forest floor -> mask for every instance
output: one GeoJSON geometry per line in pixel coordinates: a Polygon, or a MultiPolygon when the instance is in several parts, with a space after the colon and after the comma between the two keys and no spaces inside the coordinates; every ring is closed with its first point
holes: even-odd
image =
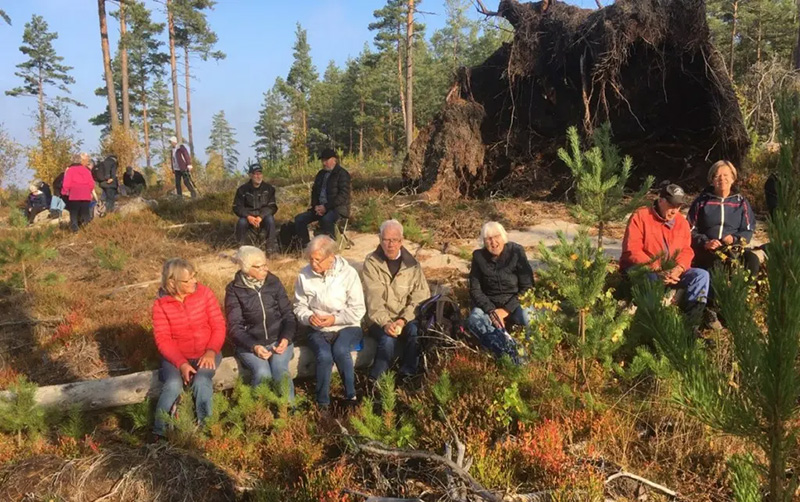
{"type": "MultiPolygon", "coordinates": [[[[607,465],[617,466],[679,491],[683,500],[718,501],[731,499],[724,460],[732,453],[749,449],[739,441],[718,437],[672,405],[673,382],[648,374],[630,379],[598,365],[590,366],[586,382],[576,383],[578,359],[565,347],[558,347],[550,360],[513,370],[466,346],[437,354],[427,372],[413,388],[398,391],[398,410],[385,420],[390,428],[400,429],[400,419],[415,431],[407,442],[395,437],[395,444],[438,452],[455,432],[474,460],[470,473],[486,488],[507,494],[546,490],[559,500],[633,500],[647,492],[652,500],[666,500],[654,490],[618,481],[604,486],[607,465]],[[433,388],[442,388],[445,373],[452,399],[441,401],[433,388]]],[[[75,236],[64,229],[47,230],[42,246],[51,251],[27,264],[4,267],[0,308],[0,388],[8,388],[22,376],[40,385],[100,378],[156,368],[159,360],[152,339],[150,311],[163,261],[177,255],[191,260],[198,268],[198,278],[223,299],[225,286],[235,274],[232,191],[210,193],[195,201],[160,196],[158,207],[127,215],[114,214],[96,221],[75,236]]],[[[146,447],[147,429],[131,410],[112,410],[82,417],[72,431],[52,423],[47,430],[25,437],[0,433],[0,459],[10,467],[0,474],[0,492],[9,500],[95,500],[170,499],[168,489],[158,496],[160,482],[182,487],[186,500],[360,500],[342,489],[393,496],[418,496],[428,501],[438,491],[412,468],[401,469],[393,462],[368,461],[342,444],[339,425],[320,415],[306,402],[282,423],[280,410],[264,405],[272,419],[236,421],[231,417],[195,440],[175,439],[171,447],[146,447]],[[153,462],[175,461],[175,472],[159,472],[151,466],[153,462]],[[196,483],[184,475],[187,469],[203,470],[196,483]]],[[[340,253],[358,267],[378,245],[377,228],[381,221],[394,216],[404,223],[408,249],[418,258],[431,284],[445,286],[465,309],[468,304],[466,277],[482,223],[499,220],[509,232],[509,239],[524,246],[535,268],[538,264],[538,246],[555,244],[557,230],[572,238],[578,228],[564,203],[502,199],[433,203],[400,190],[396,178],[354,175],[353,209],[348,230],[352,245],[340,253]]],[[[279,225],[304,209],[310,188],[307,182],[278,188],[279,225]]],[[[299,254],[271,256],[270,267],[291,294],[296,274],[305,263],[299,254]]],[[[625,224],[610,226],[603,248],[612,259],[618,259],[625,224]]],[[[730,362],[726,331],[708,334],[717,340],[714,357],[721,365],[730,362]]],[[[244,404],[240,388],[228,395],[233,409],[244,404]]],[[[313,383],[300,382],[299,396],[311,395],[313,383]]],[[[11,237],[25,231],[4,226],[0,231],[11,237]]]]}

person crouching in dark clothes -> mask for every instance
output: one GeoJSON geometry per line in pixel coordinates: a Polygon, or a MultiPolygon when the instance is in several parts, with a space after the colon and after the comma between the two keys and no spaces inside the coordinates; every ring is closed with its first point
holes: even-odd
{"type": "Polygon", "coordinates": [[[321,151],[320,158],[323,167],[316,175],[312,189],[311,198],[311,207],[306,211],[295,216],[295,231],[301,240],[303,247],[307,246],[309,239],[308,225],[314,221],[319,221],[321,232],[335,239],[335,223],[340,218],[349,218],[351,198],[351,178],[349,172],[340,165],[335,151],[329,148],[321,151]]]}
{"type": "Polygon", "coordinates": [[[276,226],[274,217],[278,209],[275,197],[275,188],[270,184],[263,181],[263,174],[260,164],[252,164],[249,169],[250,181],[239,187],[236,192],[232,211],[239,217],[236,228],[236,237],[240,245],[245,243],[250,231],[266,237],[266,249],[268,254],[272,255],[278,251],[276,226]]]}
{"type": "Polygon", "coordinates": [[[143,191],[146,187],[146,180],[140,172],[135,170],[130,166],[128,166],[123,176],[123,185],[127,190],[129,195],[136,196],[140,196],[143,191]]]}
{"type": "Polygon", "coordinates": [[[35,185],[31,185],[29,188],[30,192],[26,202],[26,214],[29,224],[33,223],[36,216],[47,209],[46,195],[35,185]]]}
{"type": "Polygon", "coordinates": [[[735,260],[743,264],[753,277],[757,277],[760,267],[760,260],[752,250],[743,247],[751,241],[755,227],[755,215],[746,198],[732,189],[737,179],[737,171],[734,165],[728,161],[720,160],[712,165],[708,174],[709,185],[691,204],[687,218],[691,228],[693,249],[695,254],[692,266],[711,271],[715,264],[735,260]]]}

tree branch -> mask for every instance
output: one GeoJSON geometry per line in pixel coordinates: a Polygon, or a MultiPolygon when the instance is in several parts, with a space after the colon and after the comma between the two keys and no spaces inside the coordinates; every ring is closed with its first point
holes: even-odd
{"type": "Polygon", "coordinates": [[[476,4],[476,10],[480,13],[486,16],[497,16],[500,14],[497,12],[493,11],[489,11],[485,6],[482,0],[474,0],[476,4]]]}

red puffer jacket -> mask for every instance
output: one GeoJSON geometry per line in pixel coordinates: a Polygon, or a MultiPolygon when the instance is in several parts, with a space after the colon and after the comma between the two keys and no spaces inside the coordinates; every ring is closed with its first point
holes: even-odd
{"type": "Polygon", "coordinates": [[[209,288],[198,283],[194,293],[185,297],[183,303],[166,294],[155,300],[152,311],[154,337],[158,350],[165,359],[177,367],[191,359],[198,359],[209,349],[219,354],[224,343],[226,325],[217,299],[209,288]]]}

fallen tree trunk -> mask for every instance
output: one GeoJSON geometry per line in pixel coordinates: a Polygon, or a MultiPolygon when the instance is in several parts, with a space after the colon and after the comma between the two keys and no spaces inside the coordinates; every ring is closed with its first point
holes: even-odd
{"type": "MultiPolygon", "coordinates": [[[[148,397],[155,397],[159,395],[161,387],[158,369],[102,379],[75,382],[64,384],[39,387],[36,391],[35,399],[39,406],[54,408],[67,408],[73,406],[86,410],[96,410],[117,407],[142,402],[148,397]]],[[[214,387],[217,391],[232,388],[240,375],[249,375],[245,368],[241,366],[234,357],[225,357],[213,377],[214,387]]],[[[315,359],[310,347],[296,346],[289,368],[292,378],[306,378],[315,376],[315,359]]],[[[376,351],[375,339],[365,337],[362,351],[351,353],[356,368],[366,368],[371,365],[376,351]]],[[[10,391],[0,392],[0,399],[8,399],[12,397],[10,391]]],[[[332,371],[336,371],[335,364],[332,371]]]]}

